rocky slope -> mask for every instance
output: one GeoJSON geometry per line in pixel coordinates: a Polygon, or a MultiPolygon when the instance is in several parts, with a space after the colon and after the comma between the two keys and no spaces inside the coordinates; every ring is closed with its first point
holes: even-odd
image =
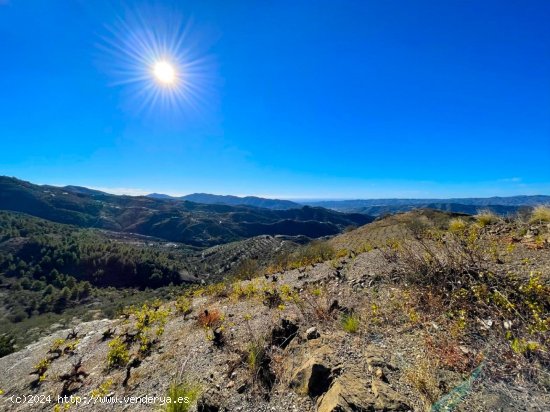
{"type": "MultiPolygon", "coordinates": [[[[186,292],[174,303],[132,309],[119,319],[82,323],[74,319],[75,330],[61,331],[0,360],[0,381],[2,410],[52,410],[57,395],[92,396],[123,397],[168,396],[171,384],[185,382],[178,393],[199,401],[192,408],[201,411],[372,411],[445,410],[468,411],[548,411],[550,383],[548,372],[548,329],[543,329],[549,315],[550,238],[548,225],[496,221],[489,224],[466,223],[477,235],[481,246],[497,247],[482,260],[487,272],[498,276],[475,278],[473,297],[483,293],[482,286],[489,283],[514,306],[512,311],[502,299],[483,306],[481,300],[468,300],[462,287],[451,291],[433,285],[427,287],[410,276],[409,248],[435,244],[442,253],[453,242],[450,236],[441,244],[409,223],[407,240],[401,238],[401,246],[377,244],[338,252],[334,259],[277,273],[268,273],[250,281],[216,284],[186,292]],[[44,395],[43,403],[15,404],[12,396],[44,395]],[[529,320],[529,312],[523,312],[523,297],[536,306],[540,322],[529,320]],[[505,279],[510,279],[523,294],[510,293],[505,279]],[[536,324],[540,329],[528,329],[536,324]]],[[[109,404],[98,401],[92,405],[79,404],[67,407],[76,410],[154,410],[158,405],[132,403],[109,404]]],[[[343,246],[362,237],[369,244],[368,229],[362,234],[352,232],[332,241],[343,246]]],[[[446,224],[456,230],[457,221],[446,224]]],[[[438,262],[449,262],[447,254],[438,262]]]]}

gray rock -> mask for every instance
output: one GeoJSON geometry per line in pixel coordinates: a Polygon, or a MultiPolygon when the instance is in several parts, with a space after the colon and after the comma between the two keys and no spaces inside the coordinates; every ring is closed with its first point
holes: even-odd
{"type": "Polygon", "coordinates": [[[320,337],[320,335],[316,328],[314,327],[312,327],[306,330],[306,336],[307,340],[309,340],[316,339],[320,337]]]}

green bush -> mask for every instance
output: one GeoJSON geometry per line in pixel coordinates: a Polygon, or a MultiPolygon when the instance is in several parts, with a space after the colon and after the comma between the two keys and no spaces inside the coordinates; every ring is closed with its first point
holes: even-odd
{"type": "Polygon", "coordinates": [[[119,367],[124,366],[128,363],[129,359],[129,353],[126,345],[119,336],[109,343],[109,351],[107,357],[108,367],[119,367]]]}
{"type": "Polygon", "coordinates": [[[343,315],[341,320],[342,326],[345,331],[349,333],[355,333],[359,330],[360,322],[360,321],[357,315],[353,313],[349,314],[345,314],[343,315]]]}
{"type": "Polygon", "coordinates": [[[15,341],[14,337],[8,334],[3,334],[1,335],[0,336],[0,357],[2,357],[14,352],[15,350],[15,341]]]}
{"type": "Polygon", "coordinates": [[[197,401],[201,393],[200,385],[185,381],[180,383],[175,382],[170,385],[167,396],[171,400],[165,404],[165,412],[186,412],[190,411],[197,401]]]}

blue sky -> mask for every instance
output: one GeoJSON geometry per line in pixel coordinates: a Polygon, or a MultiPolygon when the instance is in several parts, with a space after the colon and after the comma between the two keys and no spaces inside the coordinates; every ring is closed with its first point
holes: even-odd
{"type": "Polygon", "coordinates": [[[39,183],[80,185],[133,194],[156,192],[183,194],[195,192],[301,198],[433,197],[550,194],[550,3],[546,1],[463,0],[403,1],[195,1],[135,2],[59,0],[0,0],[0,173],[39,183]],[[158,87],[140,55],[158,47],[164,38],[181,39],[181,44],[161,51],[185,77],[186,87],[179,96],[158,87]],[[161,99],[150,101],[155,92],[161,99]],[[146,76],[134,82],[138,73],[146,76]]]}

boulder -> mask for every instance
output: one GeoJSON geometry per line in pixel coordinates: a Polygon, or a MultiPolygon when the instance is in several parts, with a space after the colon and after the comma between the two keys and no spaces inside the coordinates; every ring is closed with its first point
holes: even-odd
{"type": "Polygon", "coordinates": [[[329,390],[318,400],[317,404],[318,412],[345,412],[368,411],[375,411],[376,400],[371,392],[369,383],[365,380],[357,376],[349,374],[345,374],[334,381],[329,390]]]}
{"type": "Polygon", "coordinates": [[[314,397],[319,396],[328,390],[332,380],[331,372],[331,368],[314,358],[310,358],[302,365],[298,368],[291,379],[290,386],[292,388],[298,389],[298,392],[314,397]]]}
{"type": "Polygon", "coordinates": [[[335,379],[327,392],[321,397],[317,401],[318,412],[363,412],[367,411],[378,412],[404,412],[412,410],[411,407],[406,404],[406,400],[387,384],[377,379],[371,382],[355,374],[349,373],[345,374],[335,379]]]}
{"type": "Polygon", "coordinates": [[[375,397],[375,410],[396,412],[401,411],[405,412],[412,409],[406,404],[407,400],[388,385],[388,384],[378,379],[374,379],[371,385],[371,389],[375,397]]]}

